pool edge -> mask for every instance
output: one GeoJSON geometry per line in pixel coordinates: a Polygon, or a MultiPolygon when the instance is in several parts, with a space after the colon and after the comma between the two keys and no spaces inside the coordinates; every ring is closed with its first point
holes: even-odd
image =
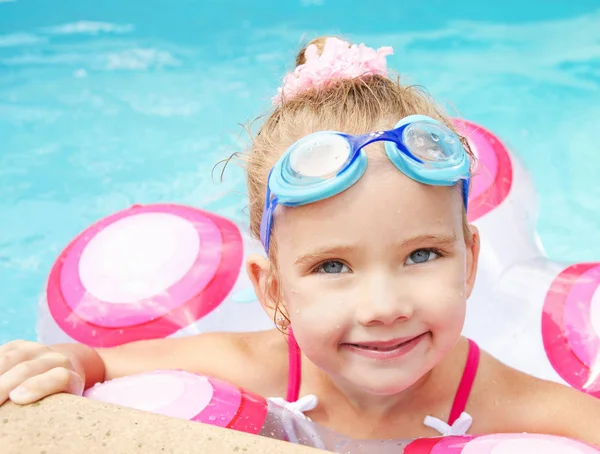
{"type": "Polygon", "coordinates": [[[44,453],[49,454],[57,453],[66,454],[81,453],[90,454],[111,452],[144,453],[150,452],[171,453],[191,452],[206,453],[275,454],[316,454],[323,451],[263,437],[131,409],[66,394],[59,394],[47,398],[36,404],[19,406],[9,402],[0,407],[0,450],[6,454],[44,453]]]}

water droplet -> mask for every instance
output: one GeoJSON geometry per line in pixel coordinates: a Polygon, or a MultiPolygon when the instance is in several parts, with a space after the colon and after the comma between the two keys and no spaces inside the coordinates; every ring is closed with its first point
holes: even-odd
{"type": "Polygon", "coordinates": [[[208,417],[208,420],[212,421],[216,421],[216,417],[212,415],[208,417]]]}

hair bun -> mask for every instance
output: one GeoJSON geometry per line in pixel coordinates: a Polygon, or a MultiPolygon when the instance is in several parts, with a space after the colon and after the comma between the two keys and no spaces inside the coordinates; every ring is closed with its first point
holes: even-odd
{"type": "Polygon", "coordinates": [[[278,87],[278,93],[272,99],[273,105],[281,104],[285,97],[288,101],[300,93],[314,89],[318,90],[325,89],[341,80],[348,80],[370,76],[382,76],[387,78],[388,74],[386,57],[393,54],[393,47],[387,46],[374,49],[363,44],[357,45],[338,38],[328,36],[314,39],[301,51],[296,60],[297,65],[295,69],[285,75],[282,86],[278,87]]]}
{"type": "Polygon", "coordinates": [[[320,56],[325,48],[326,40],[334,36],[321,36],[312,40],[302,48],[296,57],[296,67],[306,63],[305,53],[307,48],[311,45],[315,45],[318,49],[320,56]]]}

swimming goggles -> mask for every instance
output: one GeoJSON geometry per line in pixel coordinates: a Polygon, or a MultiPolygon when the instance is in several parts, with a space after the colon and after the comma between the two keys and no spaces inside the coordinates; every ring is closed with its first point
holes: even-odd
{"type": "Polygon", "coordinates": [[[362,151],[365,146],[378,141],[385,141],[385,152],[393,164],[403,173],[418,182],[436,186],[452,186],[463,179],[462,194],[466,210],[470,180],[470,161],[458,135],[437,120],[423,115],[411,115],[400,120],[392,130],[376,132],[356,136],[333,131],[322,131],[305,136],[287,149],[269,173],[264,209],[261,222],[260,235],[265,251],[269,251],[273,215],[277,205],[296,206],[308,204],[334,196],[349,188],[361,178],[367,167],[367,155],[362,151]]]}

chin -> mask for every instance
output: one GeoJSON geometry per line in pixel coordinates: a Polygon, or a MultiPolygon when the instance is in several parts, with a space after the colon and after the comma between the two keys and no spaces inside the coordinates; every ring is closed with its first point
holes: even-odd
{"type": "MultiPolygon", "coordinates": [[[[354,385],[365,392],[377,396],[393,396],[403,392],[404,391],[417,383],[426,376],[428,371],[423,371],[423,374],[417,373],[411,374],[409,375],[405,373],[401,374],[392,374],[382,379],[384,377],[379,377],[376,381],[372,379],[362,380],[360,382],[353,380],[354,385]]],[[[371,376],[375,376],[375,372],[371,376]]]]}

